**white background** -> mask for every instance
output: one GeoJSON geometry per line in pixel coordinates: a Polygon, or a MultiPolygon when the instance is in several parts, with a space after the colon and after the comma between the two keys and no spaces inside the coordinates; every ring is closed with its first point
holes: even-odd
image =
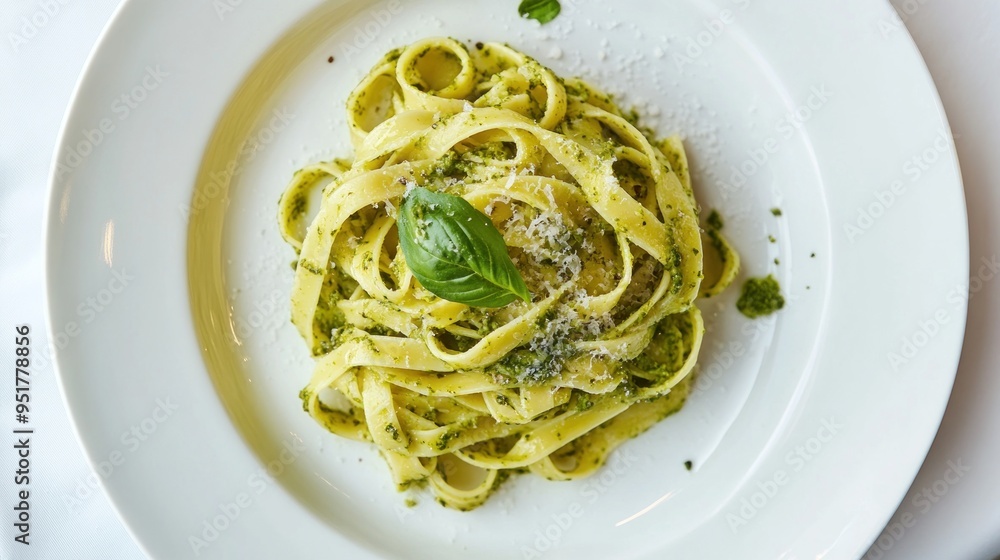
{"type": "MultiPolygon", "coordinates": [[[[0,16],[0,356],[12,356],[15,325],[31,325],[34,352],[45,353],[43,294],[43,220],[51,155],[64,112],[86,58],[119,0],[4,0],[0,16]]],[[[987,281],[971,299],[968,332],[956,385],[941,431],[921,472],[886,531],[866,557],[870,559],[990,559],[1000,555],[1000,391],[1000,283],[987,281]]],[[[925,58],[941,94],[955,135],[969,204],[973,275],[984,258],[989,261],[1000,255],[1000,4],[993,0],[891,0],[925,58]]],[[[101,491],[90,488],[95,479],[75,439],[50,364],[32,372],[32,484],[30,548],[14,543],[12,522],[13,422],[13,378],[5,375],[0,388],[0,558],[139,559],[145,557],[131,539],[101,491]]],[[[882,33],[904,33],[902,26],[888,25],[882,33]]]]}

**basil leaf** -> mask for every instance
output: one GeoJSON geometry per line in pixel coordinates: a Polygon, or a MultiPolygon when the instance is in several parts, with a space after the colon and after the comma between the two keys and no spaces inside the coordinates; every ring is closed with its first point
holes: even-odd
{"type": "Polygon", "coordinates": [[[518,9],[520,16],[538,20],[542,25],[551,21],[561,12],[561,6],[558,0],[523,0],[520,4],[518,9]]]}
{"type": "Polygon", "coordinates": [[[530,295],[523,279],[511,260],[502,236],[489,219],[461,197],[432,191],[418,186],[405,197],[398,213],[398,230],[401,249],[408,266],[414,275],[427,290],[444,299],[477,307],[501,307],[519,298],[530,303],[530,295]]]}

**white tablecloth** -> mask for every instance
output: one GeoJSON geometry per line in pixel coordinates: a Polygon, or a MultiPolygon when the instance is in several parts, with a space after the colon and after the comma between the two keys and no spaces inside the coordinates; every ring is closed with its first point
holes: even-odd
{"type": "MultiPolygon", "coordinates": [[[[120,0],[3,0],[0,20],[0,272],[0,355],[12,356],[15,325],[29,324],[36,354],[48,347],[44,332],[42,227],[50,159],[63,114],[89,52],[120,0]]],[[[955,390],[942,429],[920,474],[889,526],[866,557],[872,560],[990,559],[1000,554],[1000,396],[1000,282],[986,281],[972,299],[968,335],[955,390]]],[[[902,18],[880,23],[881,33],[912,33],[938,85],[956,137],[970,210],[973,264],[996,258],[1000,252],[1000,4],[996,0],[892,0],[902,18]]],[[[116,516],[77,444],[50,364],[32,373],[31,509],[30,547],[14,542],[13,507],[17,503],[9,473],[15,472],[13,382],[9,375],[0,387],[0,474],[0,559],[140,559],[145,557],[116,516]]]]}

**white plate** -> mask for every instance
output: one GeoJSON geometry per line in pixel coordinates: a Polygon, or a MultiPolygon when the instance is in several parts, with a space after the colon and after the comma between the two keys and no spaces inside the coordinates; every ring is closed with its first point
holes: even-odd
{"type": "Polygon", "coordinates": [[[544,28],[516,17],[516,2],[348,1],[293,0],[261,6],[231,0],[162,2],[125,1],[92,57],[68,115],[54,169],[48,238],[49,311],[63,389],[83,445],[126,524],[152,558],[300,558],[321,553],[347,558],[663,558],[858,557],[876,536],[912,481],[937,427],[953,380],[965,319],[964,299],[931,296],[967,286],[968,252],[964,202],[951,137],[930,78],[907,35],[880,33],[890,8],[858,0],[832,6],[768,0],[589,3],[564,1],[564,14],[544,28]],[[335,439],[301,412],[297,394],[312,369],[306,350],[287,321],[292,253],[282,245],[274,224],[275,200],[293,170],[317,158],[348,153],[343,101],[364,70],[389,48],[431,35],[511,42],[564,75],[579,74],[636,106],[660,132],[685,134],[702,205],[720,209],[745,264],[743,276],[775,273],[790,303],[775,319],[749,322],[734,309],[735,291],[703,308],[710,328],[696,392],[682,411],[622,448],[595,479],[562,484],[520,476],[471,514],[445,510],[423,495],[415,509],[404,508],[373,448],[335,439]],[[742,166],[746,183],[732,179],[742,166]]]}

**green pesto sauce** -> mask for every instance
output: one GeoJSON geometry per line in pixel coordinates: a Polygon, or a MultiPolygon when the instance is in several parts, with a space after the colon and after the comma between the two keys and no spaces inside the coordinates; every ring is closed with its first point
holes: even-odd
{"type": "Polygon", "coordinates": [[[670,267],[671,281],[670,290],[671,294],[675,294],[679,293],[683,286],[683,275],[681,271],[682,259],[681,251],[676,243],[670,249],[669,263],[670,267]]]}
{"type": "Polygon", "coordinates": [[[300,219],[308,210],[308,200],[304,192],[300,191],[295,193],[289,212],[289,220],[294,222],[300,219]]]}
{"type": "Polygon", "coordinates": [[[441,435],[435,445],[438,450],[445,450],[453,439],[459,437],[460,433],[451,431],[447,431],[441,435]]]}
{"type": "MultiPolygon", "coordinates": [[[[705,232],[711,244],[715,249],[724,266],[732,257],[729,252],[729,248],[721,236],[720,232],[724,226],[724,220],[714,208],[706,219],[706,227],[705,232]]],[[[705,296],[710,298],[710,295],[705,296]]]]}
{"type": "Polygon", "coordinates": [[[741,295],[737,303],[738,310],[749,318],[756,318],[769,315],[783,308],[785,301],[780,292],[780,285],[773,276],[769,275],[765,278],[750,278],[744,284],[741,295]]]}
{"type": "Polygon", "coordinates": [[[626,366],[631,369],[646,373],[645,377],[651,377],[655,379],[662,379],[671,375],[682,367],[684,360],[693,341],[693,326],[687,314],[675,314],[667,317],[658,323],[653,337],[645,351],[635,358],[627,362],[626,366]]]}
{"type": "Polygon", "coordinates": [[[391,424],[386,424],[385,429],[386,432],[389,433],[393,440],[398,441],[399,437],[399,433],[393,424],[389,423],[391,424]]]}
{"type": "Polygon", "coordinates": [[[594,406],[594,401],[591,394],[580,391],[578,391],[577,395],[576,404],[576,410],[582,412],[590,409],[594,406]]]}
{"type": "Polygon", "coordinates": [[[309,411],[309,400],[311,399],[312,393],[305,388],[299,392],[299,397],[302,402],[303,410],[308,413],[309,411]]]}
{"type": "Polygon", "coordinates": [[[718,230],[710,228],[706,232],[712,245],[718,253],[723,263],[727,262],[731,258],[728,247],[724,242],[718,230]]]}
{"type": "Polygon", "coordinates": [[[715,230],[719,230],[723,229],[724,225],[723,220],[721,216],[716,210],[712,210],[707,219],[706,222],[709,227],[715,230]]]}
{"type": "Polygon", "coordinates": [[[514,383],[525,383],[531,385],[537,385],[545,382],[561,372],[564,359],[568,353],[568,348],[554,348],[547,352],[534,351],[527,348],[521,348],[511,352],[498,361],[487,368],[487,372],[500,378],[510,380],[514,383]]]}
{"type": "Polygon", "coordinates": [[[312,274],[317,275],[324,275],[324,269],[313,262],[303,259],[299,261],[299,266],[312,274]]]}

